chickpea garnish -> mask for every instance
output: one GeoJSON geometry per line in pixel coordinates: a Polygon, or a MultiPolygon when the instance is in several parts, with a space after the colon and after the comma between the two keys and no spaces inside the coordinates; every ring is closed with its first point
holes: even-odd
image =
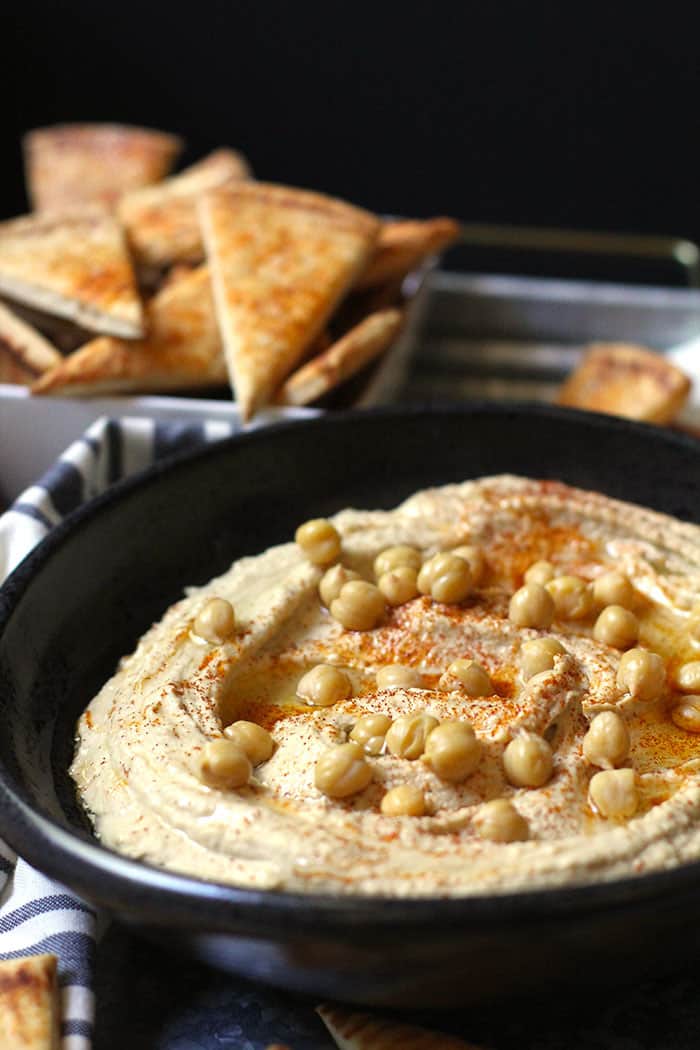
{"type": "Polygon", "coordinates": [[[485,840],[502,843],[527,840],[529,836],[529,826],[527,821],[509,800],[501,798],[487,802],[480,806],[474,818],[474,824],[480,837],[485,840]]]}
{"type": "Polygon", "coordinates": [[[671,719],[676,726],[688,732],[695,733],[700,733],[700,695],[687,695],[678,701],[671,711],[671,719]]]}
{"type": "Polygon", "coordinates": [[[678,667],[675,674],[675,681],[678,689],[682,692],[695,694],[700,692],[700,661],[692,661],[678,667]]]}
{"type": "Polygon", "coordinates": [[[386,745],[390,753],[394,756],[411,760],[416,760],[424,753],[426,742],[430,734],[439,724],[439,720],[425,712],[415,712],[410,714],[403,715],[396,719],[386,733],[386,745]]]}
{"type": "Polygon", "coordinates": [[[234,789],[246,785],[252,773],[251,762],[243,750],[235,743],[226,739],[217,739],[208,742],[204,747],[199,762],[199,774],[202,780],[211,786],[234,789]]]}
{"type": "Polygon", "coordinates": [[[393,686],[407,688],[421,688],[423,685],[423,675],[416,669],[401,665],[389,665],[379,670],[375,677],[376,684],[379,689],[393,686]]]}
{"type": "Polygon", "coordinates": [[[253,766],[257,766],[271,757],[275,745],[269,732],[255,722],[240,720],[231,724],[224,729],[224,736],[243,751],[253,766]]]}
{"type": "Polygon", "coordinates": [[[462,545],[453,549],[450,553],[464,559],[469,566],[472,578],[472,586],[476,587],[480,585],[485,575],[487,566],[485,557],[482,550],[479,547],[471,545],[462,545]]]}
{"type": "Polygon", "coordinates": [[[485,670],[478,662],[468,659],[457,659],[450,664],[446,671],[441,677],[438,684],[440,689],[453,689],[457,687],[464,690],[469,697],[494,696],[495,690],[491,678],[485,670]]]}
{"type": "Polygon", "coordinates": [[[386,734],[392,723],[391,718],[383,714],[370,713],[359,717],[349,735],[351,740],[360,745],[366,753],[375,756],[380,754],[383,750],[386,734]]]}
{"type": "Polygon", "coordinates": [[[551,778],[553,767],[553,759],[551,747],[543,737],[531,732],[523,732],[513,739],[507,746],[504,753],[504,768],[508,781],[515,786],[536,788],[544,785],[551,778]]]}
{"type": "Polygon", "coordinates": [[[358,743],[352,741],[329,750],[318,759],[315,766],[315,786],[324,794],[332,798],[344,798],[364,790],[372,779],[372,770],[365,758],[363,750],[358,743]]]}
{"type": "Polygon", "coordinates": [[[619,605],[609,605],[599,615],[593,628],[593,636],[597,641],[618,649],[627,649],[633,646],[638,639],[639,631],[639,623],[637,617],[627,609],[619,605]]]}
{"type": "Polygon", "coordinates": [[[552,637],[545,637],[530,640],[523,643],[520,649],[520,665],[523,679],[527,681],[538,674],[553,668],[556,655],[564,655],[567,651],[558,640],[552,637]]]}
{"type": "Polygon", "coordinates": [[[377,585],[387,602],[392,606],[399,606],[413,599],[418,595],[417,578],[416,570],[408,566],[400,566],[385,573],[379,577],[377,585]]]}
{"type": "Polygon", "coordinates": [[[469,723],[457,721],[446,721],[434,728],[428,736],[425,745],[425,761],[440,778],[449,782],[456,783],[463,781],[475,771],[481,758],[481,745],[469,723]]]}
{"type": "Polygon", "coordinates": [[[626,769],[606,770],[595,774],[591,779],[589,787],[589,800],[596,811],[606,818],[629,818],[634,814],[638,806],[639,798],[633,770],[626,769]]]}
{"type": "Polygon", "coordinates": [[[382,799],[380,806],[381,812],[388,816],[421,816],[425,814],[425,798],[423,793],[418,787],[408,784],[403,784],[389,790],[382,799]]]}
{"type": "Polygon", "coordinates": [[[555,568],[551,563],[545,560],[541,560],[532,564],[526,571],[524,575],[525,583],[535,583],[543,586],[555,577],[555,568]]]}
{"type": "Polygon", "coordinates": [[[330,665],[320,664],[308,671],[298,682],[296,693],[298,697],[313,706],[328,707],[338,702],[348,699],[352,693],[352,683],[348,675],[337,667],[330,665]]]}
{"type": "Polygon", "coordinates": [[[331,602],[330,609],[331,614],[345,629],[363,631],[370,630],[378,625],[385,613],[385,600],[381,592],[374,584],[361,580],[351,580],[343,586],[338,597],[331,602]]]}
{"type": "Polygon", "coordinates": [[[509,605],[509,618],[516,626],[542,629],[550,626],[554,617],[555,606],[552,598],[544,586],[536,583],[527,583],[512,595],[509,605]]]}
{"type": "Polygon", "coordinates": [[[628,609],[633,609],[635,604],[635,591],[628,577],[616,571],[611,571],[603,574],[593,581],[592,592],[594,603],[600,608],[611,605],[618,606],[628,609]]]}
{"type": "Polygon", "coordinates": [[[468,563],[463,559],[449,552],[440,552],[424,563],[417,577],[418,590],[423,594],[429,595],[436,601],[444,603],[457,603],[463,601],[469,594],[472,584],[472,575],[468,563]]]}
{"type": "Polygon", "coordinates": [[[397,545],[386,549],[377,556],[374,562],[374,573],[377,580],[382,576],[396,569],[405,567],[413,569],[416,573],[420,570],[423,560],[420,551],[413,547],[406,545],[397,545]]]}
{"type": "Polygon", "coordinates": [[[617,680],[618,686],[630,694],[633,698],[645,701],[652,701],[658,699],[664,691],[666,679],[666,671],[664,663],[659,655],[641,648],[633,648],[623,654],[618,665],[617,680]]]}
{"type": "Polygon", "coordinates": [[[332,602],[339,596],[344,584],[353,580],[357,580],[361,579],[360,575],[356,572],[341,565],[337,564],[328,569],[324,574],[319,584],[319,594],[324,605],[329,608],[332,602]]]}
{"type": "Polygon", "coordinates": [[[215,644],[222,644],[233,634],[236,624],[234,609],[230,602],[224,599],[214,597],[207,602],[194,620],[193,629],[197,636],[215,644]]]}
{"type": "Polygon", "coordinates": [[[555,608],[555,616],[560,619],[576,620],[585,618],[591,611],[593,602],[589,586],[581,579],[572,575],[565,575],[554,578],[545,584],[546,589],[553,599],[555,608]]]}
{"type": "Polygon", "coordinates": [[[306,556],[313,564],[321,567],[329,565],[337,560],[341,553],[341,540],[336,528],[326,519],[320,518],[310,520],[300,526],[295,532],[295,540],[306,556]]]}
{"type": "Polygon", "coordinates": [[[630,746],[630,735],[624,720],[618,712],[607,710],[596,715],[583,739],[583,754],[589,763],[602,769],[608,770],[621,765],[628,758],[630,746]]]}

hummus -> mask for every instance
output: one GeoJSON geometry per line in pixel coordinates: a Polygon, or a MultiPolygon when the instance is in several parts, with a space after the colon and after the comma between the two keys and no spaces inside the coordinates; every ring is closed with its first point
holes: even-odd
{"type": "Polygon", "coordinates": [[[331,520],[341,539],[341,564],[372,582],[375,556],[394,545],[412,545],[424,558],[470,543],[481,550],[486,566],[467,597],[451,603],[423,594],[387,608],[377,625],[364,631],[344,628],[318,597],[323,572],[294,541],[236,562],[228,573],[188,593],[142,639],[81,716],[72,775],[101,842],[122,854],[193,876],[241,886],[321,893],[454,896],[587,882],[664,869],[700,856],[700,731],[700,702],[693,699],[700,646],[696,606],[700,601],[700,527],[559,483],[500,476],[419,492],[391,512],[344,510],[331,520]],[[578,577],[592,596],[596,580],[613,569],[632,582],[636,647],[663,658],[663,674],[651,694],[617,675],[624,650],[599,637],[600,604],[570,620],[556,613],[546,629],[519,625],[511,601],[530,566],[544,559],[556,577],[578,577]],[[315,771],[322,756],[347,741],[359,717],[384,714],[386,724],[418,710],[428,714],[430,726],[447,721],[470,723],[481,749],[477,766],[460,780],[439,775],[425,756],[409,759],[376,744],[365,759],[372,772],[354,793],[335,799],[317,788],[315,771]],[[201,755],[231,722],[243,719],[269,730],[275,748],[240,788],[216,787],[201,776],[201,755]],[[630,744],[615,761],[635,802],[608,812],[589,784],[607,763],[593,764],[583,742],[598,713],[613,710],[624,720],[630,744]],[[552,750],[545,783],[521,787],[503,759],[509,744],[529,736],[552,750]],[[311,705],[296,694],[300,678],[320,663],[342,669],[351,682],[350,694],[325,707],[311,705]],[[198,637],[192,625],[213,596],[228,600],[235,610],[236,630],[221,644],[198,637]],[[528,834],[497,842],[483,832],[484,804],[496,799],[510,800],[528,834]],[[490,695],[472,695],[444,672],[457,659],[474,659],[491,681],[490,695]],[[522,672],[522,644],[545,637],[556,641],[550,667],[527,679],[522,672]],[[381,804],[388,791],[404,784],[425,801],[422,815],[398,814],[381,804]],[[397,664],[414,670],[414,684],[376,684],[378,671],[397,664]]]}

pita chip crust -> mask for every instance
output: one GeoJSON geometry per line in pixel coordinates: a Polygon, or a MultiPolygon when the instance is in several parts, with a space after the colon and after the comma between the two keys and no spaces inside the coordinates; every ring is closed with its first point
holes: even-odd
{"type": "Polygon", "coordinates": [[[459,238],[461,225],[451,218],[440,217],[427,220],[385,221],[380,230],[374,254],[366,270],[358,280],[358,288],[370,287],[403,278],[425,258],[442,252],[459,238]]]}
{"type": "Polygon", "coordinates": [[[366,265],[374,245],[379,225],[375,217],[360,209],[317,193],[252,182],[225,186],[203,197],[200,205],[203,233],[211,270],[216,309],[230,375],[243,418],[247,419],[262,405],[270,401],[277,388],[303,356],[307,347],[318,336],[334,309],[366,265]]]}
{"type": "Polygon", "coordinates": [[[160,267],[179,262],[199,263],[205,257],[196,205],[197,198],[203,193],[229,181],[246,179],[251,175],[247,163],[241,154],[229,149],[220,149],[178,174],[158,185],[126,195],[119,204],[118,213],[125,227],[132,251],[139,264],[152,267],[160,267]]]}
{"type": "Polygon", "coordinates": [[[91,207],[68,212],[32,215],[0,223],[0,292],[13,300],[69,319],[87,329],[132,338],[143,336],[142,306],[137,290],[133,271],[121,229],[114,217],[103,209],[91,207]]]}
{"type": "Polygon", "coordinates": [[[54,954],[23,957],[9,961],[0,961],[0,1047],[4,1050],[60,1050],[60,997],[57,980],[57,959],[54,954]]]}
{"type": "Polygon", "coordinates": [[[35,210],[61,210],[93,201],[111,208],[124,193],[161,180],[167,175],[182,147],[182,141],[176,136],[153,130],[116,124],[66,124],[36,129],[27,133],[23,140],[23,148],[28,197],[35,210]]]}
{"type": "Polygon", "coordinates": [[[55,347],[36,330],[0,302],[0,382],[6,383],[29,384],[49,369],[62,361],[62,356],[55,347]]]}
{"type": "Polygon", "coordinates": [[[108,337],[98,338],[86,344],[40,378],[32,388],[32,393],[83,397],[117,393],[160,392],[211,387],[227,383],[227,372],[214,311],[208,269],[202,266],[156,295],[148,306],[149,335],[143,340],[134,342],[108,337]]]}
{"type": "Polygon", "coordinates": [[[325,1004],[315,1008],[340,1050],[484,1050],[474,1044],[446,1034],[376,1016],[339,1007],[325,1004]]]}

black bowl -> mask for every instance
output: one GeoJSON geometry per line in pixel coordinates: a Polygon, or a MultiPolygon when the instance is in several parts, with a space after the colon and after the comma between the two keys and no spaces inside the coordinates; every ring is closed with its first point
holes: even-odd
{"type": "Polygon", "coordinates": [[[348,506],[389,508],[418,488],[503,471],[560,479],[700,522],[700,442],[641,425],[538,406],[501,407],[489,404],[436,411],[415,409],[353,413],[276,426],[235,438],[154,468],[118,486],[69,518],[22,563],[0,592],[0,834],[29,861],[118,918],[224,968],[300,991],[359,1002],[416,1005],[455,1003],[539,987],[638,975],[648,966],[655,974],[695,949],[687,930],[700,916],[700,864],[690,864],[673,871],[591,886],[454,900],[394,900],[308,896],[238,889],[174,875],[118,856],[95,842],[76,802],[67,772],[78,714],[143,631],[190,583],[199,583],[224,570],[233,559],[289,538],[298,522],[348,506]]]}

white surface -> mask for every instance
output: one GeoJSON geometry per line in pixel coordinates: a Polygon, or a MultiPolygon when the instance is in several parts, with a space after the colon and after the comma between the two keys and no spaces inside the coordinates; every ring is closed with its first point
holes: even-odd
{"type": "Polygon", "coordinates": [[[696,338],[676,347],[667,353],[666,358],[682,369],[692,382],[691,390],[685,406],[677,422],[694,427],[700,427],[700,338],[696,338]]]}

